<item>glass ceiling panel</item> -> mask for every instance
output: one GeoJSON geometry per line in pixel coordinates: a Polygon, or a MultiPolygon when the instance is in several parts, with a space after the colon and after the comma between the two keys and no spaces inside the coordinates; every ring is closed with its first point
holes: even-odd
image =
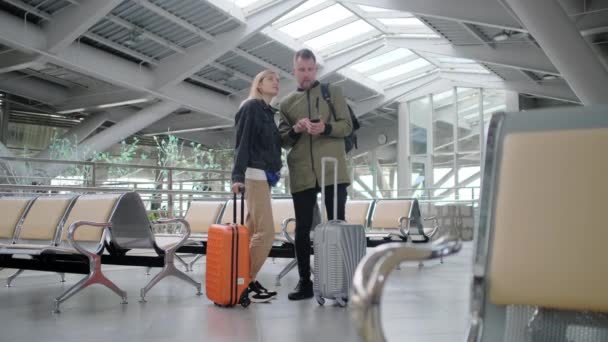
{"type": "Polygon", "coordinates": [[[379,18],[378,20],[383,24],[389,26],[402,26],[416,28],[427,28],[426,25],[416,18],[379,18]]]}
{"type": "Polygon", "coordinates": [[[305,42],[307,45],[316,50],[320,50],[344,41],[346,41],[357,36],[366,34],[375,30],[373,27],[363,20],[358,20],[354,22],[346,25],[322,35],[309,40],[305,42]]]}
{"type": "Polygon", "coordinates": [[[443,69],[455,72],[473,73],[488,74],[490,73],[487,69],[482,66],[478,64],[462,64],[461,66],[445,68],[445,67],[441,69],[443,69]]]}
{"type": "Polygon", "coordinates": [[[435,38],[439,38],[439,36],[431,30],[430,29],[428,33],[402,33],[391,35],[392,37],[396,37],[415,38],[426,38],[430,39],[435,38]]]}
{"type": "Polygon", "coordinates": [[[305,35],[328,26],[334,23],[347,18],[353,16],[353,13],[349,11],[341,5],[337,4],[325,9],[282,27],[278,29],[296,39],[305,35]]]}
{"type": "Polygon", "coordinates": [[[406,57],[412,55],[412,52],[406,49],[398,48],[391,51],[381,55],[372,58],[352,66],[353,69],[361,73],[363,73],[381,66],[392,62],[406,57]]]}
{"type": "Polygon", "coordinates": [[[375,81],[380,82],[396,76],[400,74],[404,74],[409,73],[417,69],[430,65],[430,63],[424,59],[420,58],[413,61],[391,68],[375,74],[369,77],[375,81]]]}
{"type": "MultiPolygon", "coordinates": [[[[283,20],[294,16],[305,11],[318,5],[328,0],[308,0],[301,5],[277,20],[277,22],[279,22],[283,20]]],[[[259,1],[257,0],[242,0],[245,1],[259,1]]]]}
{"type": "Polygon", "coordinates": [[[361,9],[367,12],[383,12],[390,11],[384,8],[380,8],[371,6],[362,5],[358,5],[361,9]]]}
{"type": "Polygon", "coordinates": [[[471,64],[475,63],[475,61],[468,59],[459,58],[453,57],[437,57],[436,59],[441,63],[460,64],[471,64]]]}
{"type": "Polygon", "coordinates": [[[257,2],[261,2],[264,0],[235,0],[234,3],[238,6],[242,8],[245,8],[257,2]]]}

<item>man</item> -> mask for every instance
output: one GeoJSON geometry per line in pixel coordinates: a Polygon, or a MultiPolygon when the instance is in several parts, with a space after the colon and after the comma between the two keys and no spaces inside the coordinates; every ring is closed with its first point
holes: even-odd
{"type": "MultiPolygon", "coordinates": [[[[281,134],[283,147],[290,149],[287,159],[291,189],[296,219],[296,233],[295,244],[300,280],[294,292],[288,294],[289,300],[300,300],[314,297],[310,264],[311,244],[310,235],[313,218],[313,212],[316,205],[321,182],[321,157],[335,157],[338,161],[338,206],[337,211],[338,219],[343,220],[348,186],[350,181],[346,163],[344,138],[352,132],[352,125],[347,105],[340,87],[330,86],[331,101],[335,109],[335,115],[330,111],[330,107],[321,94],[321,84],[316,80],[317,68],[316,58],[312,51],[304,49],[295,53],[293,73],[298,83],[298,89],[281,101],[279,130],[281,134]]],[[[329,164],[325,171],[326,189],[326,207],[329,220],[333,219],[333,192],[334,174],[333,165],[329,164]]]]}

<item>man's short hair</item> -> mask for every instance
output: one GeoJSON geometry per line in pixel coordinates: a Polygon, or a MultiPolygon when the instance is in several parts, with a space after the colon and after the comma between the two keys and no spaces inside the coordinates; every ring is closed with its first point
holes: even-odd
{"type": "Polygon", "coordinates": [[[310,49],[304,48],[305,49],[298,50],[295,54],[294,58],[294,62],[299,58],[309,60],[307,59],[312,59],[316,64],[316,57],[312,51],[310,49]]]}

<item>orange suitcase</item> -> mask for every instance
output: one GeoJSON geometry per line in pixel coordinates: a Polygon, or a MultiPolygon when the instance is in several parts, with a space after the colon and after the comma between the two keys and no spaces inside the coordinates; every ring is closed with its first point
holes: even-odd
{"type": "Polygon", "coordinates": [[[233,209],[233,223],[211,225],[208,232],[206,268],[206,296],[218,306],[231,307],[237,304],[247,307],[250,303],[247,289],[250,282],[250,257],[249,250],[250,240],[249,229],[243,225],[244,207],[244,196],[241,194],[241,225],[237,224],[237,197],[235,193],[233,209]]]}

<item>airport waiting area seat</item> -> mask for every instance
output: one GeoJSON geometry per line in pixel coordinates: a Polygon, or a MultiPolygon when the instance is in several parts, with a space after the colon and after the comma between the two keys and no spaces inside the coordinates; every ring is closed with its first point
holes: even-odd
{"type": "MultiPolygon", "coordinates": [[[[193,245],[206,246],[207,236],[209,227],[213,224],[219,223],[218,220],[223,216],[222,214],[225,208],[226,200],[214,199],[213,200],[201,201],[195,201],[191,202],[184,219],[190,225],[191,233],[186,246],[193,245]]],[[[190,262],[186,264],[187,271],[193,271],[194,264],[205,255],[201,253],[196,255],[190,262]]]]}
{"type": "Polygon", "coordinates": [[[580,107],[537,111],[525,113],[495,115],[490,123],[474,270],[474,277],[471,304],[471,325],[467,341],[495,342],[528,341],[535,342],[608,341],[608,277],[604,255],[608,232],[605,228],[604,202],[607,191],[608,157],[603,152],[608,146],[608,118],[605,108],[584,108],[580,107]]]}
{"type": "Polygon", "coordinates": [[[64,273],[87,274],[84,278],[55,299],[53,311],[58,312],[62,303],[83,289],[94,284],[101,284],[109,288],[122,298],[123,303],[126,303],[127,294],[106,278],[101,269],[102,264],[134,265],[139,267],[139,257],[127,255],[133,248],[153,250],[157,255],[155,260],[161,259],[155,266],[164,268],[141,291],[142,301],[150,289],[162,279],[168,276],[176,276],[194,285],[200,294],[201,285],[175,268],[173,263],[175,251],[183,245],[189,236],[189,227],[186,221],[180,219],[168,220],[168,222],[179,222],[185,226],[185,233],[180,241],[161,249],[156,243],[145,208],[138,194],[134,192],[110,194],[58,195],[27,198],[5,197],[1,198],[0,214],[8,219],[1,228],[2,240],[0,247],[0,267],[18,269],[17,273],[8,278],[9,286],[23,270],[49,271],[64,273]]]}
{"type": "Polygon", "coordinates": [[[419,203],[417,199],[412,198],[380,199],[375,200],[371,212],[369,221],[369,235],[384,235],[397,238],[405,241],[409,239],[411,242],[420,243],[424,243],[428,242],[437,236],[439,232],[439,225],[436,217],[422,217],[420,211],[419,203]],[[425,227],[424,222],[433,222],[432,227],[425,227]]]}
{"type": "MultiPolygon", "coordinates": [[[[608,118],[605,107],[594,108],[572,107],[511,114],[498,113],[493,116],[489,128],[480,206],[480,216],[476,235],[470,305],[470,324],[466,338],[467,342],[589,342],[608,341],[608,279],[604,254],[608,233],[605,228],[604,201],[608,188],[605,178],[608,173],[608,157],[603,153],[594,153],[608,148],[608,118]]],[[[396,264],[402,260],[421,259],[453,252],[455,244],[448,244],[447,235],[428,245],[414,249],[406,246],[386,245],[366,257],[357,270],[354,281],[353,314],[359,333],[365,341],[385,341],[380,316],[380,307],[383,283],[396,264]]]]}

